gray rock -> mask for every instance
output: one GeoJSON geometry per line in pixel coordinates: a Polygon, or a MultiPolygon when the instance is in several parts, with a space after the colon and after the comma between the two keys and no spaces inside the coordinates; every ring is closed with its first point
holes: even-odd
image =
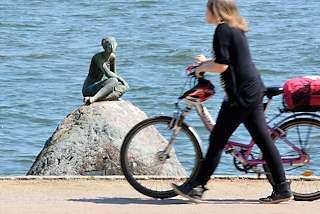
{"type": "MultiPolygon", "coordinates": [[[[120,164],[120,157],[119,153],[122,142],[125,136],[132,127],[139,122],[147,118],[146,114],[129,102],[121,100],[121,101],[96,102],[88,106],[83,105],[76,109],[64,119],[50,138],[46,142],[42,150],[26,175],[86,175],[96,171],[103,171],[105,175],[118,175],[122,174],[120,164]]],[[[141,145],[137,146],[136,151],[143,153],[148,152],[148,146],[150,149],[160,145],[154,144],[149,144],[150,140],[153,136],[153,142],[165,141],[157,130],[153,130],[154,133],[151,132],[145,136],[141,136],[141,145]]],[[[183,168],[174,157],[171,162],[167,163],[165,171],[169,172],[164,176],[185,176],[186,174],[183,168]]],[[[133,164],[136,171],[141,171],[145,173],[147,169],[152,170],[150,160],[146,161],[135,160],[133,164]]]]}

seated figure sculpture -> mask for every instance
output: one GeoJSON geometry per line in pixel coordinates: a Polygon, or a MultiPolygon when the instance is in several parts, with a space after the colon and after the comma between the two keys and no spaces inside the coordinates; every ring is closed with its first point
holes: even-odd
{"type": "Polygon", "coordinates": [[[88,105],[94,102],[99,101],[107,101],[118,100],[124,93],[128,91],[129,87],[128,83],[122,78],[117,74],[116,67],[116,57],[114,53],[117,47],[117,43],[114,37],[110,36],[104,36],[101,43],[105,51],[95,54],[92,58],[88,75],[85,80],[83,85],[82,92],[84,99],[84,103],[88,105]],[[103,79],[104,74],[108,78],[103,79]]]}

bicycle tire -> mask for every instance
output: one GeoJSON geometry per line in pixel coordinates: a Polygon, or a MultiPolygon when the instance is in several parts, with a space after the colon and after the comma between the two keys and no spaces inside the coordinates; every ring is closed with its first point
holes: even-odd
{"type": "MultiPolygon", "coordinates": [[[[295,200],[304,201],[311,201],[320,199],[320,163],[317,159],[317,155],[320,159],[320,121],[309,118],[297,118],[283,123],[279,126],[278,133],[286,134],[286,139],[308,155],[310,158],[310,162],[300,167],[289,164],[283,164],[286,172],[287,180],[291,182],[291,187],[295,200]],[[301,141],[306,133],[308,138],[304,138],[306,142],[301,141]],[[311,172],[316,172],[314,176],[310,176],[311,172]],[[319,144],[315,144],[316,141],[319,144]]],[[[287,146],[283,141],[278,139],[278,136],[272,134],[272,138],[280,153],[281,159],[298,156],[297,152],[287,146]]],[[[264,170],[267,178],[271,184],[274,184],[270,170],[267,165],[263,165],[264,170]]]]}
{"type": "Polygon", "coordinates": [[[170,154],[170,158],[166,160],[164,164],[159,162],[156,155],[168,144],[162,142],[167,135],[163,132],[174,132],[168,128],[168,127],[172,119],[172,117],[160,116],[147,119],[137,124],[129,131],[125,138],[121,147],[120,156],[121,167],[125,177],[132,187],[136,189],[139,192],[150,197],[163,199],[173,197],[177,195],[172,189],[171,182],[180,182],[181,185],[185,185],[193,180],[194,180],[199,168],[199,163],[203,157],[203,153],[201,145],[193,131],[193,130],[184,123],[182,125],[178,137],[175,142],[174,148],[170,154]],[[172,175],[170,174],[173,168],[179,168],[179,172],[186,172],[185,176],[179,175],[178,181],[177,180],[177,175],[172,175]],[[157,164],[162,165],[159,172],[151,169],[157,169],[157,164]],[[141,164],[138,160],[146,160],[145,165],[141,164]],[[142,165],[142,170],[137,168],[138,164],[142,165]],[[150,156],[149,150],[155,150],[150,156]],[[139,152],[142,152],[143,158],[141,159],[139,152]],[[184,156],[192,158],[190,159],[183,159],[184,156]],[[189,150],[188,154],[184,154],[185,150],[189,150]],[[152,178],[149,180],[146,181],[146,178],[152,178]]]}

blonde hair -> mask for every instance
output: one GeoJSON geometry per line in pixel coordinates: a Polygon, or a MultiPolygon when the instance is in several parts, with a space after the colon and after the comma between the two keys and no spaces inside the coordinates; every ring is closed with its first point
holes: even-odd
{"type": "Polygon", "coordinates": [[[241,31],[245,33],[249,31],[247,24],[247,21],[241,16],[237,6],[234,0],[208,0],[207,7],[210,12],[217,18],[218,23],[226,22],[229,26],[240,29],[241,31]]]}

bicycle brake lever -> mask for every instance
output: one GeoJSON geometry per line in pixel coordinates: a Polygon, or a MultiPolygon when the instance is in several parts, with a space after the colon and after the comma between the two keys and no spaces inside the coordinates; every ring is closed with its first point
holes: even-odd
{"type": "Polygon", "coordinates": [[[197,77],[195,74],[195,71],[192,70],[200,66],[200,63],[196,63],[190,66],[186,69],[189,73],[186,75],[190,77],[202,78],[204,77],[204,73],[206,72],[200,72],[201,77],[197,77]]]}

